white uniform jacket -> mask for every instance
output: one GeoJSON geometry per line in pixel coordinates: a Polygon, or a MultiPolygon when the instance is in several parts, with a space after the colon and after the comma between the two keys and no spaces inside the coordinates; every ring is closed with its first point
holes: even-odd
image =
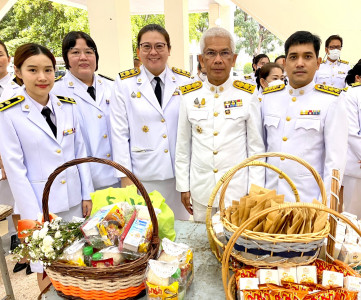
{"type": "Polygon", "coordinates": [[[20,86],[15,82],[14,82],[13,78],[10,78],[8,82],[4,85],[2,85],[2,93],[0,96],[0,102],[4,101],[13,97],[14,96],[16,96],[19,90],[20,86]]]}
{"type": "Polygon", "coordinates": [[[352,177],[361,178],[361,170],[359,161],[361,161],[361,84],[357,83],[352,86],[348,90],[345,94],[346,102],[346,106],[348,114],[349,126],[348,146],[347,161],[345,175],[352,176],[352,177]]]}
{"type": "MultiPolygon", "coordinates": [[[[262,110],[265,144],[268,152],[282,152],[294,155],[303,159],[313,166],[323,179],[327,194],[330,195],[332,169],[341,169],[341,178],[345,168],[347,148],[347,134],[348,122],[343,93],[337,97],[341,90],[337,89],[336,95],[330,94],[327,87],[319,87],[324,91],[316,90],[316,85],[312,82],[302,88],[294,89],[289,85],[282,85],[264,89],[262,101],[262,110]]],[[[301,202],[311,202],[314,198],[318,199],[321,192],[313,176],[303,165],[288,159],[284,160],[277,158],[268,158],[267,162],[279,168],[289,176],[298,190],[301,202]]],[[[279,179],[279,175],[272,170],[266,169],[266,187],[277,190],[279,194],[285,194],[285,201],[294,202],[294,195],[285,179],[279,179]]]]}
{"type": "Polygon", "coordinates": [[[332,62],[327,59],[321,63],[318,71],[316,72],[314,80],[316,84],[321,84],[331,86],[338,88],[342,88],[346,87],[345,79],[350,68],[349,63],[345,61],[341,60],[337,60],[334,62],[332,62]]]}
{"type": "MultiPolygon", "coordinates": [[[[0,144],[0,151],[9,182],[15,201],[15,213],[19,213],[22,219],[36,219],[38,212],[42,212],[42,197],[44,187],[49,175],[58,167],[68,161],[87,156],[80,128],[74,111],[76,105],[60,101],[54,94],[49,94],[56,118],[57,132],[57,138],[55,138],[49,126],[39,110],[21,87],[20,93],[25,99],[4,109],[4,101],[1,105],[4,110],[0,112],[0,126],[2,133],[2,140],[0,144]]],[[[49,201],[49,211],[55,213],[65,211],[74,206],[80,204],[82,200],[88,200],[93,189],[89,169],[85,163],[67,169],[58,175],[51,186],[49,201]]]]}
{"type": "MultiPolygon", "coordinates": [[[[174,168],[175,150],[177,130],[180,99],[180,91],[176,89],[180,86],[192,81],[189,77],[180,75],[176,73],[168,67],[166,67],[165,83],[163,94],[162,108],[160,106],[150,82],[142,64],[141,69],[134,69],[120,73],[116,80],[111,104],[112,143],[114,156],[114,160],[130,170],[142,181],[166,180],[175,177],[174,168]],[[128,78],[131,70],[133,74],[128,78]]],[[[123,177],[123,173],[117,172],[117,176],[123,177]]]]}
{"type": "MultiPolygon", "coordinates": [[[[54,84],[53,94],[65,96],[72,98],[76,101],[79,113],[79,121],[85,143],[88,157],[89,156],[112,160],[111,138],[110,121],[110,102],[111,92],[114,82],[105,78],[95,74],[96,101],[95,102],[84,87],[82,83],[69,72],[68,73],[54,84]]],[[[119,181],[114,175],[114,168],[108,165],[96,163],[91,163],[90,166],[94,188],[97,189],[115,184],[119,181]]]]}
{"type": "MultiPolygon", "coordinates": [[[[257,94],[252,95],[256,87],[240,81],[235,81],[231,76],[222,86],[213,86],[207,79],[200,88],[200,81],[193,84],[195,88],[188,92],[183,92],[179,120],[176,154],[176,174],[177,190],[181,192],[190,191],[193,200],[203,205],[207,205],[212,190],[221,177],[230,169],[248,157],[258,153],[264,152],[264,146],[261,134],[261,118],[257,94]],[[237,83],[248,88],[243,90],[235,87],[237,83]]],[[[227,200],[237,200],[248,192],[250,182],[264,187],[264,167],[255,167],[250,170],[249,175],[247,168],[240,170],[233,178],[227,190],[226,205],[230,204],[227,200]]]]}

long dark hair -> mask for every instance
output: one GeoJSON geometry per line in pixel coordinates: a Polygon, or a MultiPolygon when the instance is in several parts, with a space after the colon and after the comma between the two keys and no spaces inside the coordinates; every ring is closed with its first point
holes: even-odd
{"type": "Polygon", "coordinates": [[[350,84],[355,83],[355,76],[357,75],[361,76],[361,62],[358,62],[353,68],[349,70],[347,75],[345,79],[345,81],[348,85],[352,85],[350,84]]]}
{"type": "Polygon", "coordinates": [[[257,86],[258,90],[261,86],[260,81],[261,78],[266,79],[269,75],[272,69],[277,68],[281,69],[283,73],[284,71],[284,69],[282,65],[275,63],[268,63],[259,69],[257,69],[255,74],[257,86]]]}

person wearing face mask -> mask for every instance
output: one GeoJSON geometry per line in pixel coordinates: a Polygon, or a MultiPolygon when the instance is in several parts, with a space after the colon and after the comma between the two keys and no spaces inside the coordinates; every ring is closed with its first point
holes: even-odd
{"type": "Polygon", "coordinates": [[[346,86],[345,79],[350,67],[348,62],[340,59],[341,50],[343,45],[343,40],[340,36],[336,35],[332,35],[325,41],[325,51],[328,59],[322,61],[318,70],[315,75],[314,80],[316,84],[321,84],[338,88],[342,89],[346,86]]]}
{"type": "Polygon", "coordinates": [[[275,63],[267,63],[261,68],[256,71],[256,80],[257,86],[259,93],[262,93],[265,88],[270,86],[274,86],[284,84],[284,70],[282,65],[275,63]]]}
{"type": "Polygon", "coordinates": [[[253,73],[245,75],[244,74],[244,78],[240,79],[248,83],[253,84],[255,85],[256,83],[255,72],[256,74],[257,69],[259,69],[265,65],[265,64],[270,62],[270,61],[269,57],[265,54],[260,54],[254,57],[252,63],[253,73]]]}
{"type": "MultiPolygon", "coordinates": [[[[140,30],[137,37],[137,54],[142,63],[141,67],[120,72],[115,83],[111,100],[111,111],[110,115],[111,123],[114,160],[128,169],[140,180],[149,193],[155,190],[160,192],[174,213],[176,219],[188,220],[189,215],[181,203],[181,195],[176,190],[174,163],[180,99],[179,86],[193,82],[190,73],[176,68],[168,68],[167,62],[171,49],[170,37],[167,31],[158,24],[148,24],[140,30]]],[[[117,171],[117,176],[121,178],[122,188],[133,183],[122,173],[117,171]]]]}

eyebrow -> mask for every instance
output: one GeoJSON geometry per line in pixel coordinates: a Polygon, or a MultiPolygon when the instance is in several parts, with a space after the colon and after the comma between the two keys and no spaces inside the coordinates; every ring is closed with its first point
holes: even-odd
{"type": "Polygon", "coordinates": [[[310,54],[315,55],[315,53],[311,51],[307,51],[309,52],[301,52],[303,53],[296,52],[292,52],[288,54],[288,56],[291,55],[306,54],[310,54]]]}
{"type": "MultiPolygon", "coordinates": [[[[29,65],[25,67],[35,67],[35,68],[40,66],[34,65],[29,65]]],[[[51,65],[47,65],[49,66],[45,66],[45,68],[50,67],[54,67],[51,65]]]]}

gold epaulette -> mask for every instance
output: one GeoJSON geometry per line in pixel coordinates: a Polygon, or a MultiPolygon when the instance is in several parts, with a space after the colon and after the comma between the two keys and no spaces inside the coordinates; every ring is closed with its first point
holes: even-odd
{"type": "Polygon", "coordinates": [[[339,61],[340,63],[349,64],[349,62],[348,61],[340,60],[339,61]]]}
{"type": "Polygon", "coordinates": [[[256,85],[255,85],[241,81],[237,80],[236,79],[233,83],[233,86],[236,88],[247,92],[253,94],[254,91],[256,87],[256,85]]]}
{"type": "Polygon", "coordinates": [[[341,89],[330,86],[328,86],[321,84],[316,84],[315,87],[316,90],[326,93],[331,94],[337,96],[339,96],[342,90],[341,89]]]}
{"type": "Polygon", "coordinates": [[[63,102],[74,104],[76,104],[76,101],[72,98],[61,96],[57,96],[58,99],[63,102]]]}
{"type": "Polygon", "coordinates": [[[135,76],[139,74],[140,74],[140,69],[138,68],[132,68],[134,69],[130,69],[119,73],[119,75],[121,79],[122,80],[135,76]]]}
{"type": "Polygon", "coordinates": [[[3,111],[21,102],[25,99],[24,96],[18,95],[20,96],[17,96],[7,100],[0,103],[0,111],[3,111]]]}
{"type": "Polygon", "coordinates": [[[177,68],[173,67],[172,70],[174,72],[180,75],[187,76],[185,77],[191,78],[191,73],[187,71],[177,68]]]}
{"type": "Polygon", "coordinates": [[[196,82],[182,86],[179,87],[179,88],[183,95],[196,90],[201,88],[202,86],[203,85],[201,81],[196,81],[196,82]]]}
{"type": "Polygon", "coordinates": [[[114,81],[114,79],[104,75],[100,74],[98,74],[99,76],[108,80],[113,81],[114,81]]]}
{"type": "Polygon", "coordinates": [[[326,63],[326,60],[322,60],[321,64],[322,63],[326,63]]]}
{"type": "Polygon", "coordinates": [[[271,93],[274,92],[282,90],[285,88],[285,84],[281,84],[279,85],[272,86],[270,87],[266,87],[262,93],[263,94],[271,93]]]}
{"type": "Polygon", "coordinates": [[[348,88],[349,87],[346,87],[342,89],[344,92],[347,92],[348,88]]]}
{"type": "Polygon", "coordinates": [[[244,75],[244,78],[247,80],[252,79],[252,76],[250,75],[244,75]]]}
{"type": "Polygon", "coordinates": [[[59,75],[59,76],[55,78],[55,82],[59,81],[63,76],[64,75],[59,75]]]}
{"type": "Polygon", "coordinates": [[[360,82],[356,82],[350,85],[353,87],[356,87],[361,86],[361,83],[360,82]]]}

